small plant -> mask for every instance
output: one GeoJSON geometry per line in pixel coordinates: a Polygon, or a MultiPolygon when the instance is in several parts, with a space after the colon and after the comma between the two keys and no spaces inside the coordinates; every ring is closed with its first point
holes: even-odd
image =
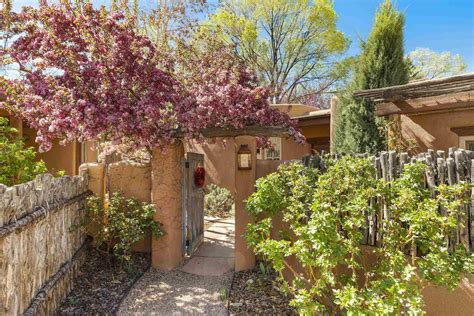
{"type": "Polygon", "coordinates": [[[223,290],[222,288],[219,294],[219,297],[221,301],[226,301],[228,298],[229,294],[229,290],[227,288],[223,288],[223,290]]]}
{"type": "Polygon", "coordinates": [[[93,224],[97,231],[95,238],[96,246],[98,250],[113,254],[120,262],[129,263],[131,258],[131,252],[132,244],[144,238],[147,232],[151,231],[153,237],[157,238],[163,235],[159,222],[154,221],[153,217],[156,211],[154,205],[145,203],[141,203],[135,199],[125,199],[121,193],[115,192],[109,199],[106,204],[100,197],[94,195],[87,199],[87,211],[83,225],[93,224]]]}
{"type": "Polygon", "coordinates": [[[229,190],[218,186],[214,184],[209,184],[206,189],[207,193],[204,200],[204,211],[206,215],[220,217],[227,217],[230,213],[234,204],[234,200],[232,195],[229,190]]]}
{"type": "Polygon", "coordinates": [[[66,175],[66,174],[64,170],[60,170],[56,172],[55,177],[62,177],[66,175]]]}
{"type": "Polygon", "coordinates": [[[268,269],[262,261],[261,261],[259,265],[260,272],[262,276],[266,278],[268,275],[268,269]]]}
{"type": "Polygon", "coordinates": [[[26,147],[17,130],[9,126],[8,119],[0,117],[0,183],[10,186],[33,180],[36,176],[36,175],[47,172],[46,164],[42,161],[35,161],[36,153],[32,147],[26,147]]]}

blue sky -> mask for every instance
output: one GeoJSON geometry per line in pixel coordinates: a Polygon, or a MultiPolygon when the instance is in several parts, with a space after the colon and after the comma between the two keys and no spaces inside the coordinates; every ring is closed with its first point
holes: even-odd
{"type": "MultiPolygon", "coordinates": [[[[405,38],[405,49],[407,53],[419,47],[426,47],[438,52],[449,51],[462,56],[468,65],[468,71],[474,72],[474,0],[394,0],[399,9],[405,12],[406,17],[405,38]]],[[[335,0],[335,8],[339,17],[338,28],[351,38],[352,44],[347,54],[352,55],[357,54],[359,50],[359,37],[366,39],[372,26],[374,14],[381,0],[335,0]]],[[[15,10],[24,5],[36,4],[37,0],[13,0],[15,10]]],[[[106,0],[94,0],[94,3],[100,4],[110,2],[106,0]]],[[[153,3],[153,0],[141,0],[142,3],[153,3]]],[[[210,2],[217,2],[212,0],[210,2]]]]}
{"type": "MultiPolygon", "coordinates": [[[[399,0],[395,2],[398,8],[405,13],[405,49],[407,53],[419,47],[426,47],[438,52],[449,51],[461,55],[468,65],[468,71],[474,72],[474,0],[399,0]]],[[[352,44],[348,52],[349,56],[357,53],[359,49],[358,37],[366,39],[372,26],[374,14],[381,0],[335,0],[335,9],[339,17],[338,28],[352,39],[352,44]]]]}

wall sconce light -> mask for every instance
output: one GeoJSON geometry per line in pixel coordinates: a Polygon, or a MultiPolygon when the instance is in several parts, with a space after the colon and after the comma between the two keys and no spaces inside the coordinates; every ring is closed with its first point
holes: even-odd
{"type": "Polygon", "coordinates": [[[240,145],[239,149],[237,153],[238,169],[241,170],[251,170],[252,168],[252,153],[248,145],[240,145]]]}

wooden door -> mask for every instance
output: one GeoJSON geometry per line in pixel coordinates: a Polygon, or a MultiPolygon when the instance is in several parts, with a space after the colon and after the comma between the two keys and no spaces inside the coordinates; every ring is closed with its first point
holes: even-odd
{"type": "Polygon", "coordinates": [[[196,186],[194,180],[194,174],[196,167],[204,165],[204,155],[196,153],[187,153],[182,165],[183,171],[183,204],[182,217],[183,239],[183,252],[188,255],[192,255],[194,252],[204,240],[204,193],[203,189],[196,186]]]}

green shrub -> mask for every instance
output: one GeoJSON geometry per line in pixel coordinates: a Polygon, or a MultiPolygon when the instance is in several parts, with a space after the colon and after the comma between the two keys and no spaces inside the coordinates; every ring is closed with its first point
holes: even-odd
{"type": "Polygon", "coordinates": [[[10,186],[33,180],[36,176],[36,175],[47,172],[47,171],[44,161],[35,161],[36,154],[33,148],[31,147],[26,148],[16,129],[9,126],[7,118],[0,117],[0,183],[10,186]]]}
{"type": "Polygon", "coordinates": [[[163,235],[160,223],[152,220],[156,210],[153,204],[141,203],[134,199],[125,199],[122,194],[115,192],[106,203],[98,196],[90,196],[87,200],[87,211],[82,225],[93,225],[93,230],[97,229],[95,239],[95,243],[97,248],[108,253],[112,253],[119,261],[127,263],[130,262],[132,244],[144,238],[147,232],[151,231],[153,237],[157,238],[163,235]]]}
{"type": "Polygon", "coordinates": [[[450,252],[446,236],[458,228],[463,218],[462,204],[466,202],[467,183],[462,183],[453,186],[441,185],[437,188],[439,195],[433,199],[423,183],[426,166],[421,163],[406,166],[401,177],[389,183],[374,177],[375,169],[368,159],[346,157],[329,166],[327,173],[319,175],[317,169],[305,168],[299,163],[283,164],[277,172],[257,181],[257,190],[247,200],[247,210],[254,216],[255,222],[247,226],[246,237],[250,247],[267,261],[278,274],[282,289],[291,293],[294,298],[291,302],[302,315],[313,315],[318,313],[334,315],[347,314],[363,315],[404,314],[418,314],[423,312],[422,288],[429,283],[455,288],[459,282],[463,272],[473,272],[473,260],[461,243],[450,252]],[[360,244],[367,226],[366,215],[380,214],[380,201],[384,201],[391,219],[380,221],[379,231],[383,237],[381,246],[371,248],[376,259],[374,265],[367,267],[362,266],[364,254],[360,244]],[[280,215],[287,226],[279,231],[279,238],[273,239],[271,234],[273,217],[280,215]],[[294,257],[306,272],[300,275],[289,263],[289,257],[294,257]],[[286,269],[293,272],[294,280],[289,282],[284,279],[282,272],[286,269]],[[442,206],[447,215],[443,216],[438,212],[442,206]]]}
{"type": "Polygon", "coordinates": [[[233,207],[234,201],[233,197],[230,191],[225,188],[220,187],[214,184],[209,184],[206,189],[207,192],[204,199],[204,210],[205,214],[210,216],[225,217],[229,215],[233,207]]]}

